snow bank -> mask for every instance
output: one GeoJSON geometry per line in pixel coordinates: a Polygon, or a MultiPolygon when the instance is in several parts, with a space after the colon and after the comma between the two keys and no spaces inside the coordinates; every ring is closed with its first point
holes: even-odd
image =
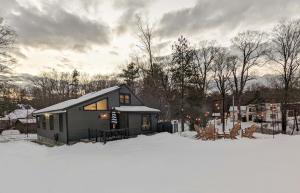
{"type": "Polygon", "coordinates": [[[18,130],[5,130],[3,131],[2,131],[1,135],[5,136],[8,135],[19,135],[20,133],[20,131],[18,130]]]}
{"type": "Polygon", "coordinates": [[[0,144],[0,164],[1,168],[0,177],[0,193],[51,193],[56,192],[71,193],[94,192],[117,193],[238,193],[298,193],[300,173],[299,169],[300,159],[299,149],[300,143],[300,136],[288,136],[278,135],[273,139],[260,135],[258,139],[203,141],[196,140],[176,134],[161,133],[153,136],[141,136],[132,139],[110,142],[105,145],[99,143],[91,144],[79,143],[75,145],[51,148],[28,142],[20,141],[0,144]]]}

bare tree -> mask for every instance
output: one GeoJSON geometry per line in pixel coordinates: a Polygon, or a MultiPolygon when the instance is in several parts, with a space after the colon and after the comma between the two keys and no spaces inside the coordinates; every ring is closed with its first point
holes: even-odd
{"type": "Polygon", "coordinates": [[[205,41],[201,42],[200,41],[200,46],[194,50],[193,71],[193,80],[192,80],[196,87],[199,92],[205,97],[206,93],[207,93],[209,81],[208,77],[211,70],[212,63],[217,51],[217,48],[215,47],[215,43],[214,41],[210,42],[205,41]]]}
{"type": "Polygon", "coordinates": [[[237,100],[238,112],[238,119],[241,120],[241,109],[240,109],[242,97],[244,91],[246,86],[246,83],[253,78],[250,73],[254,66],[259,65],[263,58],[266,54],[266,46],[265,37],[266,37],[265,33],[260,32],[256,31],[247,31],[238,34],[237,36],[232,39],[232,48],[233,48],[232,52],[236,52],[238,59],[232,67],[233,82],[232,83],[233,91],[235,95],[237,100]]]}
{"type": "Polygon", "coordinates": [[[289,92],[292,88],[295,83],[295,77],[300,65],[300,20],[294,20],[290,21],[281,21],[278,25],[274,27],[272,35],[272,52],[270,55],[271,60],[280,65],[280,69],[278,71],[280,72],[283,90],[282,113],[282,133],[286,133],[286,121],[287,111],[286,106],[289,100],[289,92]]]}
{"type": "Polygon", "coordinates": [[[216,85],[220,94],[222,97],[222,125],[223,132],[225,132],[225,99],[227,94],[231,87],[230,82],[230,80],[232,72],[232,64],[235,64],[236,59],[234,56],[230,56],[228,50],[225,48],[218,48],[217,51],[213,61],[212,69],[213,73],[213,78],[216,85]]]}
{"type": "Polygon", "coordinates": [[[4,19],[0,18],[0,73],[5,73],[9,72],[9,64],[15,63],[15,59],[8,53],[9,49],[14,45],[16,39],[16,35],[15,31],[10,28],[9,26],[5,25],[3,20],[4,19]]]}
{"type": "Polygon", "coordinates": [[[153,77],[154,73],[154,69],[153,62],[154,64],[153,49],[153,26],[151,26],[148,20],[144,21],[140,16],[137,16],[137,20],[138,36],[140,43],[140,44],[141,45],[137,46],[147,53],[150,67],[150,73],[153,77]]]}

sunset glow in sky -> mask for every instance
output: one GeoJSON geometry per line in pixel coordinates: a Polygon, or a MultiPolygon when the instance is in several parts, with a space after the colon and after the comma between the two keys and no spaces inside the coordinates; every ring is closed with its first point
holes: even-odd
{"type": "Polygon", "coordinates": [[[102,73],[106,74],[119,71],[119,66],[130,61],[130,55],[136,53],[140,54],[137,37],[136,26],[136,14],[147,18],[154,24],[155,34],[155,55],[163,55],[171,53],[171,44],[181,35],[186,36],[194,46],[201,40],[211,40],[216,39],[221,45],[228,45],[229,41],[237,32],[249,29],[262,30],[270,30],[280,19],[300,17],[300,5],[299,0],[211,0],[184,0],[180,1],[166,0],[77,0],[0,0],[0,17],[4,18],[6,23],[17,31],[18,37],[17,49],[13,52],[19,61],[14,68],[15,73],[27,73],[36,75],[48,70],[53,69],[60,71],[70,71],[76,68],[80,71],[92,74],[102,73]]]}

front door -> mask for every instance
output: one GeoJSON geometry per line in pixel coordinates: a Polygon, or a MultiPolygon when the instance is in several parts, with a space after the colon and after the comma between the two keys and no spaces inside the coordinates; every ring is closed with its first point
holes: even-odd
{"type": "Polygon", "coordinates": [[[121,112],[120,115],[120,128],[122,129],[130,127],[128,125],[128,114],[125,112],[121,112]]]}

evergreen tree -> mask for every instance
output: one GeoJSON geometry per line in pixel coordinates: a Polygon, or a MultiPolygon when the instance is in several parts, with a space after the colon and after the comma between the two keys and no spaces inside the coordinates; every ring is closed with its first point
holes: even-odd
{"type": "Polygon", "coordinates": [[[139,77],[139,73],[140,69],[139,68],[135,63],[131,62],[132,63],[127,64],[125,68],[123,70],[122,68],[122,73],[120,75],[121,78],[125,78],[124,79],[126,83],[131,89],[132,91],[136,90],[134,88],[136,79],[139,77]]]}
{"type": "Polygon", "coordinates": [[[75,68],[72,73],[72,77],[71,88],[71,96],[72,98],[76,98],[78,96],[79,88],[79,77],[80,75],[79,70],[78,72],[75,68]]]}
{"type": "Polygon", "coordinates": [[[180,102],[181,126],[181,130],[184,131],[184,115],[185,117],[184,110],[184,101],[186,89],[190,81],[190,78],[192,74],[192,63],[193,55],[194,51],[191,48],[187,39],[182,36],[178,39],[178,40],[172,47],[173,51],[172,55],[172,59],[173,65],[171,70],[172,72],[172,78],[175,84],[175,87],[179,90],[180,96],[180,102]]]}

